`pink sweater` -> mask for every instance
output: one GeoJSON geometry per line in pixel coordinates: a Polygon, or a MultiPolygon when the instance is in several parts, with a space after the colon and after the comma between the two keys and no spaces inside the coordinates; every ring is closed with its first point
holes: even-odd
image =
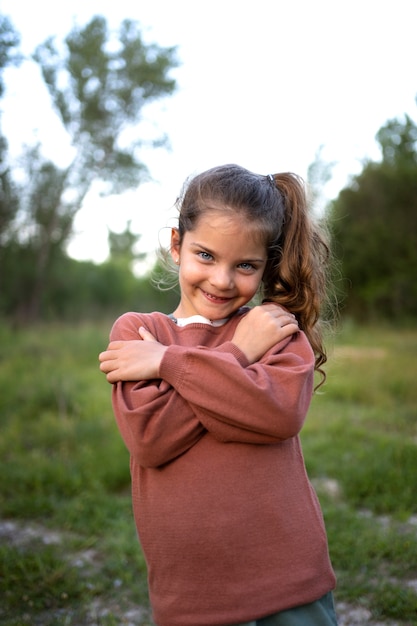
{"type": "Polygon", "coordinates": [[[299,437],[312,395],[314,356],[305,335],[301,332],[275,346],[258,362],[250,365],[241,351],[231,341],[235,329],[245,310],[241,310],[221,328],[195,322],[182,328],[163,313],[141,314],[128,312],[116,321],[111,333],[111,340],[138,339],[138,326],[143,325],[163,344],[169,346],[161,365],[161,379],[131,383],[119,383],[113,387],[113,407],[120,431],[131,456],[133,507],[138,534],[147,563],[150,599],[156,624],[160,626],[224,626],[263,617],[288,608],[312,602],[334,588],[335,578],[329,559],[326,536],[320,506],[306,474],[299,437]]]}

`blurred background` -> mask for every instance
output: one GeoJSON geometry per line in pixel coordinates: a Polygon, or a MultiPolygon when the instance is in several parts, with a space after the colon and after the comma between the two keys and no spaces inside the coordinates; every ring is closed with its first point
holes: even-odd
{"type": "Polygon", "coordinates": [[[291,170],[304,178],[315,217],[329,224],[335,257],[333,301],[340,311],[338,330],[329,336],[328,380],[323,395],[314,398],[303,441],[307,466],[321,498],[327,520],[331,550],[339,581],[336,597],[342,624],[416,624],[417,604],[417,400],[415,383],[417,346],[417,97],[415,7],[412,1],[213,0],[209,4],[187,0],[105,1],[0,0],[0,464],[0,623],[9,625],[42,624],[151,624],[146,592],[146,569],[136,541],[130,509],[128,459],[113,422],[109,387],[98,370],[96,354],[105,348],[112,321],[126,310],[171,312],[179,294],[156,289],[153,279],[162,272],[156,252],[166,241],[176,216],[175,201],[187,177],[218,164],[235,162],[260,174],[291,170]]]}
{"type": "MultiPolygon", "coordinates": [[[[73,288],[78,291],[77,310],[84,315],[94,305],[107,308],[98,287],[103,280],[108,288],[110,267],[115,272],[111,284],[120,287],[128,278],[116,272],[122,256],[138,280],[154,266],[155,252],[175,218],[174,202],[187,176],[212,166],[233,161],[259,173],[294,171],[308,181],[315,210],[335,224],[335,246],[343,262],[345,305],[364,314],[412,316],[416,313],[415,281],[407,278],[415,262],[414,222],[416,147],[416,48],[410,2],[285,2],[213,1],[209,9],[196,2],[158,0],[133,5],[129,2],[74,2],[57,4],[44,0],[34,5],[21,0],[2,0],[1,101],[2,176],[0,260],[2,268],[0,313],[17,320],[73,315],[73,288]],[[98,290],[78,288],[93,282],[98,290]],[[58,277],[64,272],[67,278],[65,288],[58,277]]],[[[129,303],[118,289],[111,295],[114,306],[124,310],[129,303]]]]}

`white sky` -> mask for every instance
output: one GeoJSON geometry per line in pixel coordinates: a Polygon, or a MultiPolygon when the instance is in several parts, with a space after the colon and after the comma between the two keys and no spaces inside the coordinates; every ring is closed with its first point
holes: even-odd
{"type": "MultiPolygon", "coordinates": [[[[133,192],[102,201],[90,193],[76,220],[77,235],[68,249],[74,257],[103,261],[107,253],[107,225],[114,230],[123,230],[127,219],[131,219],[133,230],[143,234],[140,242],[143,252],[158,247],[160,229],[169,224],[173,213],[172,206],[185,178],[194,172],[227,162],[235,162],[260,173],[292,170],[304,177],[320,146],[324,160],[335,163],[332,180],[324,191],[327,198],[335,197],[352,175],[359,172],[364,158],[379,159],[379,153],[374,138],[377,131],[389,119],[407,114],[416,120],[417,71],[416,0],[209,0],[81,0],[0,0],[0,12],[9,16],[15,28],[21,35],[23,51],[29,53],[49,36],[65,37],[75,23],[84,25],[96,14],[102,15],[116,28],[124,18],[139,20],[147,41],[164,46],[177,45],[180,67],[172,72],[178,83],[177,93],[149,111],[149,121],[170,137],[171,150],[143,153],[154,180],[133,192]]],[[[6,71],[6,96],[1,103],[3,132],[9,138],[11,150],[18,152],[21,142],[34,143],[37,137],[54,156],[65,152],[65,137],[52,117],[47,96],[35,66],[6,71]]]]}

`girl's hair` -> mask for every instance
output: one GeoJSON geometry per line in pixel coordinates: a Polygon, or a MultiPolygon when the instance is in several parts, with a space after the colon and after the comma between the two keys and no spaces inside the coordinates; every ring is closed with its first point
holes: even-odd
{"type": "Polygon", "coordinates": [[[262,281],[262,300],[280,304],[296,315],[300,327],[305,333],[315,353],[315,368],[322,376],[321,385],[325,379],[325,373],[322,368],[327,359],[324,347],[320,316],[324,305],[327,301],[327,288],[330,253],[328,241],[324,229],[310,217],[303,180],[290,172],[264,176],[253,173],[237,165],[230,164],[213,168],[198,175],[186,182],[181,195],[176,201],[179,212],[178,230],[181,241],[185,233],[194,229],[201,214],[208,210],[219,209],[237,212],[254,228],[257,235],[262,237],[267,249],[267,262],[262,281]]]}

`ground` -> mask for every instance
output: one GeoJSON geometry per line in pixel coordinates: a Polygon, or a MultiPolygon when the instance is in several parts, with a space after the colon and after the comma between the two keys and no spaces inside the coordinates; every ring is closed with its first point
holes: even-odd
{"type": "MultiPolygon", "coordinates": [[[[152,626],[149,613],[148,607],[141,607],[130,605],[127,601],[123,602],[123,606],[116,601],[113,594],[109,599],[101,597],[92,602],[88,609],[85,619],[83,623],[77,622],[77,626],[101,626],[106,617],[110,615],[117,619],[120,626],[152,626]]],[[[46,545],[55,544],[60,545],[65,539],[64,533],[55,530],[53,531],[37,524],[22,523],[8,520],[10,521],[0,521],[0,544],[16,545],[30,549],[34,542],[42,541],[46,545]]],[[[364,608],[343,603],[338,603],[336,607],[339,620],[339,626],[400,626],[396,621],[373,621],[370,611],[364,608]]],[[[92,569],[97,571],[101,558],[95,550],[90,549],[85,551],[67,555],[72,564],[81,570],[85,568],[92,569]]],[[[0,624],[7,625],[7,618],[0,610],[0,624]]],[[[42,619],[46,624],[51,622],[40,615],[36,619],[36,623],[42,624],[42,619]]],[[[27,617],[23,613],[22,618],[28,624],[27,617]]],[[[417,519],[410,522],[417,525],[417,519]]],[[[64,623],[73,624],[72,620],[64,623]]],[[[24,594],[21,599],[24,603],[24,594]]],[[[117,580],[114,584],[117,588],[117,580]]],[[[61,617],[65,616],[61,612],[61,617]]]]}

